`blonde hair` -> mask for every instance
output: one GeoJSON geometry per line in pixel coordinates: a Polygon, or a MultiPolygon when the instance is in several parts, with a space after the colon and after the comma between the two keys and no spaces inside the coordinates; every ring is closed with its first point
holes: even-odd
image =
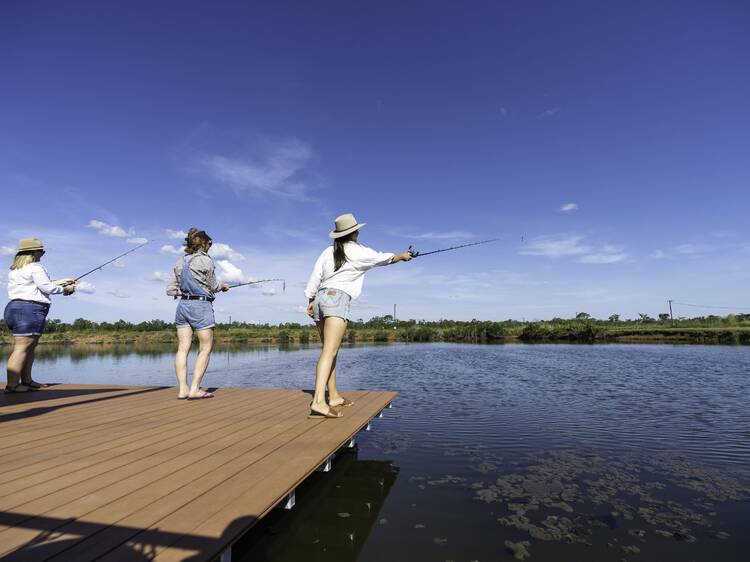
{"type": "Polygon", "coordinates": [[[195,228],[190,228],[185,239],[185,250],[186,254],[193,254],[202,250],[207,250],[207,247],[212,240],[206,232],[195,228]]]}
{"type": "Polygon", "coordinates": [[[35,252],[18,252],[15,256],[10,266],[10,270],[15,270],[20,269],[31,263],[38,262],[39,258],[35,252]]]}

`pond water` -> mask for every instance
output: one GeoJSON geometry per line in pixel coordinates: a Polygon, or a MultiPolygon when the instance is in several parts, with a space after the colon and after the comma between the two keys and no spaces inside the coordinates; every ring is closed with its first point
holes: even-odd
{"type": "MultiPolygon", "coordinates": [[[[522,559],[546,561],[584,561],[745,560],[750,552],[750,377],[750,347],[639,345],[524,345],[410,344],[346,347],[339,355],[339,377],[341,388],[396,390],[401,394],[390,410],[359,438],[357,450],[339,455],[330,474],[317,473],[298,491],[297,506],[291,512],[274,511],[236,549],[235,560],[288,562],[325,560],[374,562],[425,561],[483,562],[522,559]]],[[[174,385],[171,347],[48,347],[41,348],[34,371],[36,380],[72,383],[147,385],[174,385]]],[[[318,347],[219,346],[214,353],[204,386],[311,387],[318,347]]]]}

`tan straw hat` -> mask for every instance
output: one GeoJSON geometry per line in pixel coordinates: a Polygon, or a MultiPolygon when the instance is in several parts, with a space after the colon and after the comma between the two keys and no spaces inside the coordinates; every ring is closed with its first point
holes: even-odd
{"type": "Polygon", "coordinates": [[[363,227],[367,223],[358,223],[355,217],[350,213],[349,213],[338,216],[335,220],[335,230],[329,233],[329,237],[334,239],[345,236],[363,227]]]}
{"type": "Polygon", "coordinates": [[[26,252],[38,250],[44,250],[42,241],[37,238],[27,238],[19,240],[19,245],[18,252],[26,252]]]}

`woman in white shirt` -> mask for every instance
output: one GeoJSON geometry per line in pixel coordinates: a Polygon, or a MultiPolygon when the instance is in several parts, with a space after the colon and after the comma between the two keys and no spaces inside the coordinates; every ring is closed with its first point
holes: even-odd
{"type": "Polygon", "coordinates": [[[75,289],[75,281],[69,278],[52,282],[47,272],[39,262],[45,252],[41,240],[34,238],[20,240],[18,251],[10,267],[7,286],[9,301],[4,310],[4,321],[14,338],[14,346],[7,363],[7,384],[4,393],[19,393],[38,389],[44,386],[32,379],[31,374],[36,346],[43,331],[51,302],[50,295],[57,294],[71,295],[75,289]]]}
{"type": "Polygon", "coordinates": [[[323,346],[316,370],[316,386],[309,417],[341,418],[340,408],[350,406],[354,403],[340,395],[336,386],[336,359],[348,322],[350,302],[358,297],[361,293],[365,272],[372,268],[412,260],[410,252],[399,254],[377,252],[358,243],[358,232],[366,223],[358,223],[352,214],[346,214],[335,218],[336,229],[328,234],[335,242],[322,252],[316,262],[306,287],[305,294],[309,298],[307,314],[316,321],[323,346]],[[329,394],[327,403],[325,397],[326,386],[329,394]]]}

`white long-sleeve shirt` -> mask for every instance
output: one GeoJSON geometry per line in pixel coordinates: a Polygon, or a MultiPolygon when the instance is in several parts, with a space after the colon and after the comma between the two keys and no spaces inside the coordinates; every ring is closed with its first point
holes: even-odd
{"type": "Polygon", "coordinates": [[[352,299],[356,299],[361,293],[365,272],[374,267],[390,264],[395,254],[379,252],[355,242],[346,242],[344,248],[347,260],[338,271],[334,271],[334,262],[333,247],[329,246],[321,253],[314,266],[305,290],[305,295],[309,298],[313,298],[319,289],[323,288],[332,289],[338,289],[348,294],[352,299]]]}
{"type": "Polygon", "coordinates": [[[48,295],[63,293],[63,287],[50,280],[48,273],[41,264],[37,262],[33,262],[19,269],[9,271],[8,276],[8,296],[10,300],[17,299],[33,301],[48,304],[52,303],[48,295]]]}

